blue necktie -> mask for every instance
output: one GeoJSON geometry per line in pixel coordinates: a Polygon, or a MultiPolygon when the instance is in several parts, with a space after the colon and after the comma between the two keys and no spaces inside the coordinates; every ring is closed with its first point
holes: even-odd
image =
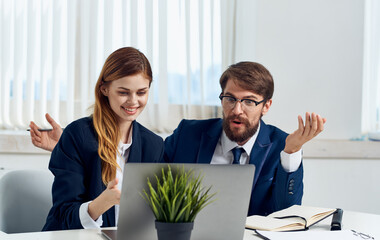
{"type": "Polygon", "coordinates": [[[236,148],[232,149],[232,151],[234,158],[233,164],[240,164],[240,158],[241,154],[245,151],[244,150],[243,148],[235,147],[236,148]]]}

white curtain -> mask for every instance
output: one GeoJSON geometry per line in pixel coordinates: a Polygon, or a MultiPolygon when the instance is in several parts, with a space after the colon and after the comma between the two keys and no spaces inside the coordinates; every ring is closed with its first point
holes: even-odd
{"type": "Polygon", "coordinates": [[[30,119],[45,127],[49,126],[43,117],[47,111],[63,126],[80,117],[91,114],[91,106],[94,100],[94,87],[104,61],[109,54],[120,47],[131,46],[138,48],[149,58],[153,69],[154,79],[147,108],[138,120],[152,130],[159,132],[171,132],[182,118],[207,118],[217,116],[219,103],[218,96],[220,89],[218,81],[223,68],[232,63],[230,50],[233,45],[233,16],[234,2],[215,0],[78,0],[0,0],[0,118],[0,129],[27,129],[30,119]],[[228,36],[222,47],[222,40],[228,36]]]}
{"type": "Polygon", "coordinates": [[[0,7],[0,44],[1,48],[0,81],[0,129],[25,129],[28,125],[30,120],[34,120],[40,123],[44,122],[44,113],[48,112],[61,122],[66,123],[74,119],[75,86],[74,82],[77,77],[75,72],[80,61],[76,58],[83,55],[75,52],[80,47],[76,45],[77,29],[77,2],[69,0],[42,1],[38,0],[20,0],[12,1],[0,0],[0,7]]]}
{"type": "Polygon", "coordinates": [[[362,128],[364,133],[372,131],[380,131],[380,2],[377,0],[366,0],[365,20],[364,53],[363,89],[363,101],[362,128]]]}
{"type": "Polygon", "coordinates": [[[221,21],[222,29],[221,33],[222,37],[222,69],[226,69],[227,67],[235,62],[236,46],[236,22],[237,18],[236,13],[236,0],[221,0],[222,4],[221,5],[222,18],[221,21]]]}

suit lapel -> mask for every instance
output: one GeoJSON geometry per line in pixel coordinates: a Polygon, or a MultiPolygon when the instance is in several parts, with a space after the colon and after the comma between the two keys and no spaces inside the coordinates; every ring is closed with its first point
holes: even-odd
{"type": "Polygon", "coordinates": [[[140,134],[139,127],[136,121],[133,121],[132,124],[133,124],[132,141],[132,146],[131,144],[128,160],[127,162],[141,162],[142,157],[141,146],[141,138],[140,134]]]}
{"type": "Polygon", "coordinates": [[[269,138],[269,130],[265,123],[261,120],[260,125],[260,131],[253,147],[250,155],[250,159],[249,163],[255,165],[255,174],[252,188],[253,190],[255,186],[260,175],[262,169],[267,159],[267,156],[269,152],[272,145],[272,143],[269,138]]]}
{"type": "Polygon", "coordinates": [[[211,163],[212,157],[214,153],[216,146],[221,134],[222,130],[222,119],[219,119],[216,123],[211,126],[209,130],[202,133],[197,159],[197,163],[204,163],[208,164],[211,163]]]}

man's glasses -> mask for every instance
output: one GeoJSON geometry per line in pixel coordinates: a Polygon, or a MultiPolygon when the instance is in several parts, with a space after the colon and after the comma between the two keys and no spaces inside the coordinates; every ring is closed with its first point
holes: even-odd
{"type": "Polygon", "coordinates": [[[228,108],[233,109],[238,101],[240,102],[243,107],[247,110],[253,110],[256,106],[265,101],[265,99],[264,99],[261,101],[256,101],[252,99],[239,99],[232,96],[222,95],[220,95],[219,98],[221,99],[222,103],[223,106],[228,108]]]}

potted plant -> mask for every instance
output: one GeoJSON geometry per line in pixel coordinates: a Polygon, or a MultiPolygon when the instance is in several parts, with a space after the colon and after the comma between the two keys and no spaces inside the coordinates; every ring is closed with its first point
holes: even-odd
{"type": "Polygon", "coordinates": [[[205,207],[212,202],[211,200],[216,193],[210,194],[211,185],[208,189],[202,187],[203,176],[200,174],[195,177],[192,170],[185,171],[183,167],[175,172],[172,171],[169,165],[166,169],[162,168],[160,177],[155,175],[156,182],[152,184],[149,177],[147,181],[149,192],[143,190],[142,196],[151,208],[156,219],[155,225],[157,230],[158,240],[170,240],[174,239],[179,240],[189,240],[195,219],[198,213],[205,207]]]}

